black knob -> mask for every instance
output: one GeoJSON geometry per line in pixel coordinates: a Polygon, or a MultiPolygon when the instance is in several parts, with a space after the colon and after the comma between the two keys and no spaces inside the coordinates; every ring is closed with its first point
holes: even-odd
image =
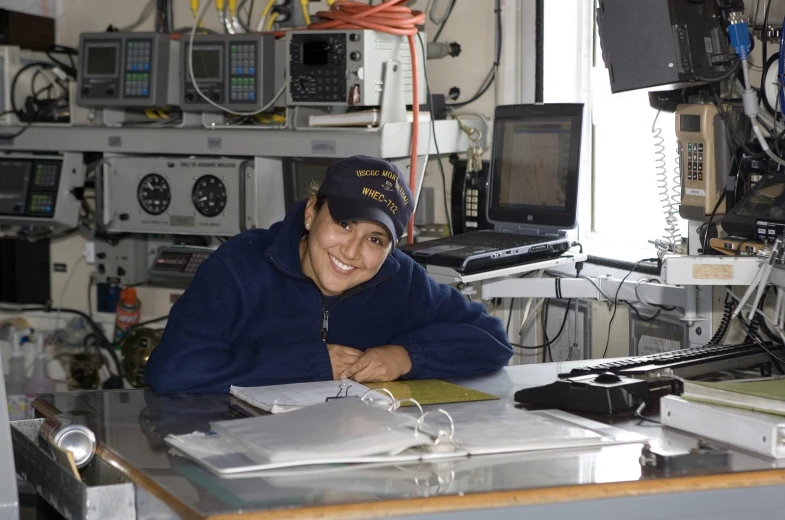
{"type": "Polygon", "coordinates": [[[211,97],[212,101],[216,102],[220,101],[220,94],[218,93],[213,93],[211,97]]]}
{"type": "Polygon", "coordinates": [[[109,85],[111,86],[106,87],[106,93],[109,95],[113,95],[115,92],[114,86],[113,86],[109,85]]]}
{"type": "Polygon", "coordinates": [[[194,99],[194,95],[190,93],[189,93],[185,95],[185,100],[188,102],[192,102],[194,99]]]}
{"type": "Polygon", "coordinates": [[[86,86],[85,86],[81,88],[81,94],[84,96],[88,95],[90,92],[90,88],[86,86]]]}
{"type": "Polygon", "coordinates": [[[353,42],[356,42],[360,40],[360,34],[358,33],[351,33],[349,36],[349,40],[353,42]]]}
{"type": "Polygon", "coordinates": [[[22,207],[21,204],[18,203],[13,206],[13,212],[15,213],[19,213],[22,211],[22,207]]]}
{"type": "Polygon", "coordinates": [[[99,259],[105,259],[107,255],[103,252],[99,252],[101,253],[97,253],[96,256],[99,259]]]}
{"type": "Polygon", "coordinates": [[[355,51],[350,53],[350,59],[353,61],[359,61],[361,58],[361,53],[357,51],[355,51]]]}
{"type": "Polygon", "coordinates": [[[100,274],[104,274],[106,269],[105,270],[105,266],[103,264],[99,264],[98,266],[98,270],[100,274]]]}
{"type": "Polygon", "coordinates": [[[127,213],[123,213],[119,215],[119,219],[122,221],[126,221],[130,218],[128,214],[127,213]]]}
{"type": "Polygon", "coordinates": [[[118,267],[117,270],[117,275],[120,276],[124,276],[126,273],[125,269],[122,267],[118,267]]]}

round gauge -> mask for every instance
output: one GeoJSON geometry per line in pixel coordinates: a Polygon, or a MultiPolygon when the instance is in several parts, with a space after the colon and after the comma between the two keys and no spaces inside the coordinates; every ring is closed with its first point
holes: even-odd
{"type": "Polygon", "coordinates": [[[142,178],[137,189],[137,199],[143,210],[149,214],[154,215],[159,215],[166,211],[170,204],[171,200],[171,193],[169,184],[164,177],[156,173],[151,173],[142,178]]]}
{"type": "Polygon", "coordinates": [[[222,213],[226,206],[227,200],[227,194],[225,185],[220,179],[212,175],[206,175],[199,178],[194,185],[192,192],[192,201],[197,211],[201,214],[207,217],[214,217],[222,213]]]}
{"type": "Polygon", "coordinates": [[[769,57],[763,68],[762,75],[762,84],[764,88],[762,98],[764,107],[771,116],[777,116],[778,120],[780,118],[779,114],[783,111],[782,102],[782,97],[778,98],[779,92],[777,76],[779,53],[775,53],[769,57]]]}

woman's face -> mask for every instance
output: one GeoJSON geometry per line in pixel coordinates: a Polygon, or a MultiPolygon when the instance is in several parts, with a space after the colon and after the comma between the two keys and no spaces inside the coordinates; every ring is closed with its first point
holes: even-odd
{"type": "Polygon", "coordinates": [[[385,228],[376,222],[366,221],[337,222],[332,219],[326,202],[318,211],[315,207],[316,197],[311,197],[305,211],[305,224],[309,233],[304,245],[301,249],[301,263],[304,274],[313,280],[322,293],[327,296],[336,296],[373,278],[380,269],[391,249],[391,240],[385,228]]]}

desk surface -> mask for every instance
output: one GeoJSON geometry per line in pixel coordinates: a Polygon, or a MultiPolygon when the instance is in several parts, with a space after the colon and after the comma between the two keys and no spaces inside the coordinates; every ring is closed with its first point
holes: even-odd
{"type": "MultiPolygon", "coordinates": [[[[173,509],[186,517],[228,518],[243,513],[245,518],[288,518],[317,517],[363,518],[479,510],[491,508],[572,502],[601,498],[632,497],[689,492],[777,486],[781,503],[785,504],[785,463],[740,452],[734,453],[732,471],[724,474],[675,478],[655,478],[643,475],[639,464],[640,444],[601,448],[478,457],[429,463],[403,464],[364,468],[335,468],[307,475],[221,479],[188,459],[169,454],[163,439],[169,433],[180,434],[207,429],[210,421],[228,419],[228,396],[157,396],[148,390],[114,391],[58,394],[46,398],[59,410],[83,416],[105,446],[145,475],[143,480],[160,488],[181,504],[173,509]]],[[[447,410],[515,406],[513,395],[517,389],[553,382],[557,374],[582,361],[510,367],[491,376],[455,382],[502,397],[497,401],[443,405],[447,410]]],[[[628,418],[603,421],[649,436],[653,445],[677,452],[694,448],[696,439],[628,418]]]]}

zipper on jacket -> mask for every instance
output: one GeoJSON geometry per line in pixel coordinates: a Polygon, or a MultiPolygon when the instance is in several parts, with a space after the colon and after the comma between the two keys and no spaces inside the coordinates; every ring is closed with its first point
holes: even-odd
{"type": "MultiPolygon", "coordinates": [[[[322,320],[319,335],[320,339],[326,344],[327,343],[328,327],[329,315],[330,309],[327,308],[324,302],[324,297],[321,298],[322,304],[322,320]]],[[[356,287],[345,293],[344,293],[334,305],[369,288],[379,284],[394,276],[395,272],[371,285],[363,285],[356,287]]]]}
{"type": "Polygon", "coordinates": [[[328,324],[329,310],[325,307],[323,299],[322,302],[322,324],[320,332],[320,339],[326,344],[327,340],[328,328],[328,324]]]}

